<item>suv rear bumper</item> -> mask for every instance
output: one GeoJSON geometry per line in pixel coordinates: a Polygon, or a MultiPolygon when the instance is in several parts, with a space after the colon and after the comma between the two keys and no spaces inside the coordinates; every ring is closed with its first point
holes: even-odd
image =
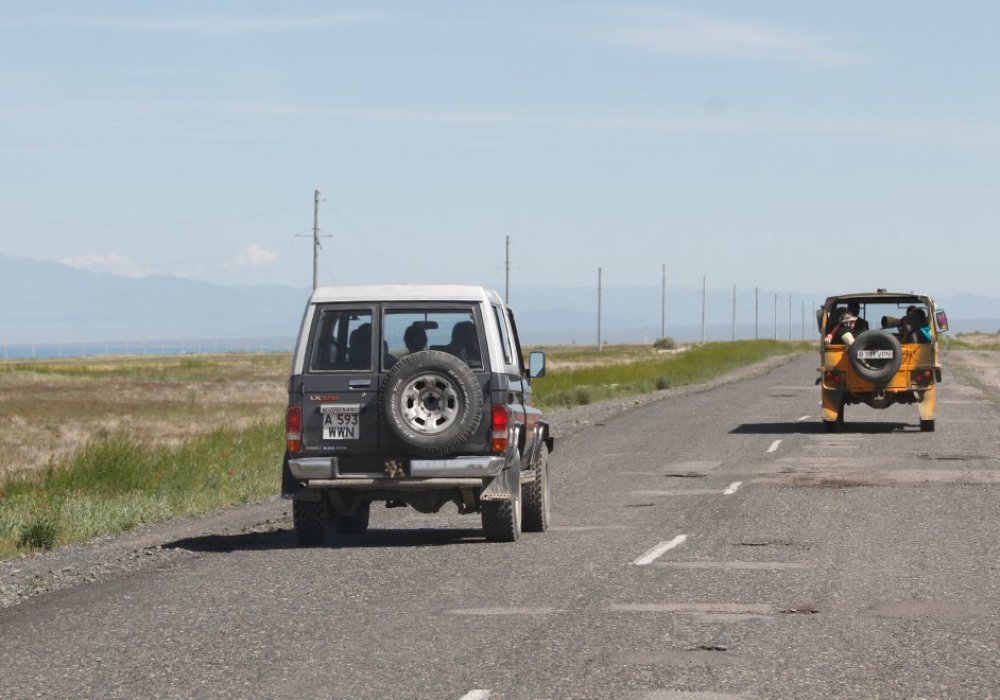
{"type": "Polygon", "coordinates": [[[414,484],[410,488],[419,488],[421,484],[433,488],[428,479],[457,479],[468,478],[481,479],[500,475],[507,458],[502,455],[484,456],[463,456],[445,459],[411,459],[407,476],[390,477],[375,473],[368,475],[351,474],[341,475],[338,468],[337,457],[301,457],[288,459],[289,470],[296,479],[310,481],[323,480],[323,487],[363,488],[375,485],[392,484],[398,487],[406,483],[414,484]]]}

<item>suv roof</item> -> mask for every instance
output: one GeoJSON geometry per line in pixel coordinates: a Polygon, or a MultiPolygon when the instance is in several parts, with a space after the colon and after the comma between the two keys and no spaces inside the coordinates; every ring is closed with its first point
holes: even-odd
{"type": "Polygon", "coordinates": [[[348,301],[461,301],[502,303],[500,296],[494,291],[481,286],[440,284],[436,285],[418,284],[392,284],[390,285],[360,285],[321,287],[316,289],[310,298],[313,303],[348,301]]]}
{"type": "Polygon", "coordinates": [[[882,290],[875,292],[865,292],[844,294],[828,297],[826,300],[826,305],[835,300],[839,302],[844,302],[853,300],[864,301],[876,300],[885,303],[908,303],[919,302],[927,304],[932,301],[930,297],[910,292],[889,292],[882,290]]]}

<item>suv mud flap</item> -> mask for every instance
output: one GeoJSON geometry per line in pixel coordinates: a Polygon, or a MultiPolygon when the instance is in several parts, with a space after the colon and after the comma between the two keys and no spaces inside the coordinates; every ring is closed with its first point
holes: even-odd
{"type": "Polygon", "coordinates": [[[480,495],[480,500],[487,501],[494,501],[511,500],[520,494],[521,457],[517,447],[520,429],[519,427],[512,431],[509,444],[511,445],[506,454],[505,464],[502,472],[486,484],[480,495]]]}

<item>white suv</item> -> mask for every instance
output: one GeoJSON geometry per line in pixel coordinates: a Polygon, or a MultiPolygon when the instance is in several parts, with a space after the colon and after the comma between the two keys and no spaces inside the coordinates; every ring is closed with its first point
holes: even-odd
{"type": "Polygon", "coordinates": [[[435,512],[451,501],[463,513],[480,513],[486,540],[515,541],[521,531],[545,531],[549,516],[548,456],[554,445],[548,426],[532,402],[531,378],[544,376],[544,354],[532,352],[528,369],[524,366],[513,314],[495,291],[476,286],[387,285],[319,288],[313,293],[305,312],[293,358],[286,423],[286,451],[281,495],[292,500],[295,532],[300,545],[330,545],[368,528],[371,502],[383,502],[389,507],[408,505],[422,512],[435,512]]]}

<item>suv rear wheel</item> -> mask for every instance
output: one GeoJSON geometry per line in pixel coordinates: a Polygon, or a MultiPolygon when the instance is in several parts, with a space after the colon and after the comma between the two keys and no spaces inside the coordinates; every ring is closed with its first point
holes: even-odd
{"type": "Polygon", "coordinates": [[[522,499],[521,488],[517,487],[511,500],[488,500],[481,503],[482,526],[485,538],[492,542],[516,542],[522,528],[522,499]]]}
{"type": "Polygon", "coordinates": [[[294,530],[298,544],[305,547],[326,546],[331,541],[329,529],[330,521],[327,504],[322,501],[315,501],[293,500],[292,504],[293,524],[294,530]]]}

